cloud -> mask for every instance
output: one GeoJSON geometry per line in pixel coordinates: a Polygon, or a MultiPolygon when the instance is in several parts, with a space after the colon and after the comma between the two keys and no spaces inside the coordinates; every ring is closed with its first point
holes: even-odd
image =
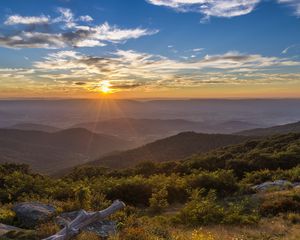
{"type": "Polygon", "coordinates": [[[78,86],[86,85],[86,83],[84,82],[75,82],[75,85],[80,85],[78,86]]]}
{"type": "Polygon", "coordinates": [[[163,56],[137,52],[130,50],[118,50],[106,56],[93,56],[87,55],[74,51],[62,51],[50,54],[41,61],[35,62],[34,67],[41,75],[50,75],[58,71],[61,73],[58,78],[55,74],[55,79],[73,81],[74,78],[81,79],[85,79],[85,87],[92,90],[100,81],[104,79],[110,82],[113,91],[129,91],[134,88],[155,89],[178,87],[187,87],[198,86],[202,84],[242,84],[247,82],[252,83],[274,83],[278,81],[299,81],[299,75],[278,75],[267,73],[275,69],[287,67],[299,67],[300,63],[286,58],[268,57],[255,54],[243,54],[233,51],[218,55],[207,55],[201,59],[185,60],[175,60],[163,56]]]}
{"type": "Polygon", "coordinates": [[[191,50],[194,52],[201,52],[205,49],[203,48],[196,48],[191,50]]]}
{"type": "MultiPolygon", "coordinates": [[[[204,16],[201,22],[206,22],[211,17],[219,17],[228,18],[246,15],[250,13],[255,10],[256,6],[264,0],[145,0],[150,3],[154,5],[168,7],[173,9],[179,12],[198,12],[204,16]]],[[[300,0],[276,0],[280,4],[286,4],[294,9],[294,14],[300,18],[300,0]]]]}
{"type": "Polygon", "coordinates": [[[93,18],[91,16],[87,15],[83,16],[81,16],[80,15],[79,20],[85,22],[89,22],[93,21],[93,18]]]}
{"type": "Polygon", "coordinates": [[[278,0],[278,3],[286,4],[293,8],[294,10],[294,14],[299,17],[300,17],[300,1],[298,0],[278,0]]]}
{"type": "Polygon", "coordinates": [[[282,54],[286,54],[292,49],[298,49],[300,46],[300,44],[293,44],[295,45],[291,45],[286,48],[282,51],[282,54]]]}
{"type": "Polygon", "coordinates": [[[260,1],[262,0],[205,0],[146,0],[150,3],[158,6],[162,6],[169,7],[177,11],[186,12],[198,12],[204,15],[204,19],[202,20],[206,20],[212,17],[220,17],[229,18],[248,14],[252,12],[260,1]]]}
{"type": "Polygon", "coordinates": [[[50,21],[49,17],[43,15],[39,16],[24,16],[16,15],[12,15],[8,17],[4,23],[6,25],[15,25],[19,24],[28,25],[32,25],[37,24],[35,25],[42,24],[46,24],[50,22],[50,21]]]}
{"type": "Polygon", "coordinates": [[[231,51],[224,54],[212,55],[207,55],[198,59],[179,60],[157,55],[127,50],[119,50],[103,55],[98,56],[88,55],[73,50],[69,51],[59,51],[49,54],[39,61],[33,63],[32,67],[28,69],[24,68],[0,68],[1,90],[8,92],[20,92],[20,88],[34,91],[38,94],[45,91],[63,94],[67,91],[71,94],[85,94],[88,92],[99,92],[99,84],[103,81],[108,81],[112,92],[145,91],[161,91],[173,89],[193,88],[210,85],[228,85],[287,84],[299,84],[300,80],[300,74],[299,70],[300,62],[293,61],[287,58],[270,57],[257,54],[243,54],[235,51],[231,51]],[[280,68],[282,73],[277,73],[280,68]]]}
{"type": "Polygon", "coordinates": [[[19,29],[12,34],[4,33],[0,34],[0,46],[11,48],[40,48],[55,49],[69,47],[89,47],[104,46],[110,43],[123,43],[130,39],[136,39],[145,36],[156,34],[159,30],[152,30],[141,28],[121,28],[106,22],[98,25],[89,23],[94,19],[87,15],[76,18],[70,9],[61,8],[57,9],[61,16],[54,18],[46,17],[42,16],[38,17],[24,17],[17,15],[9,16],[5,22],[7,25],[20,24],[33,25],[42,24],[40,23],[48,24],[48,27],[42,29],[36,28],[29,28],[19,29]],[[90,25],[79,25],[77,21],[84,22],[88,22],[90,25]],[[51,28],[52,25],[58,25],[60,28],[51,28]]]}

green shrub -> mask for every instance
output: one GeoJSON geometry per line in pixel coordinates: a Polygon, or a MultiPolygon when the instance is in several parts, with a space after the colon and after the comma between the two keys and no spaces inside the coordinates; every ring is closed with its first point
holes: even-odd
{"type": "Polygon", "coordinates": [[[154,213],[160,213],[169,205],[167,200],[168,192],[165,188],[163,188],[152,194],[151,198],[149,199],[150,207],[150,211],[152,211],[154,213]]]}
{"type": "Polygon", "coordinates": [[[225,213],[224,209],[217,201],[217,196],[215,191],[210,190],[206,196],[204,196],[205,189],[199,190],[193,190],[190,201],[188,202],[180,212],[179,217],[182,222],[189,225],[203,225],[214,223],[218,223],[222,222],[225,213]]]}
{"type": "Polygon", "coordinates": [[[7,207],[1,207],[0,210],[0,223],[9,224],[7,225],[12,225],[15,217],[15,212],[11,210],[7,207]]]}
{"type": "Polygon", "coordinates": [[[86,186],[80,185],[74,189],[75,194],[75,198],[78,204],[79,204],[79,208],[83,209],[88,210],[91,208],[91,201],[92,199],[91,192],[90,188],[86,186]]]}
{"type": "Polygon", "coordinates": [[[144,182],[132,180],[131,182],[127,181],[121,182],[118,184],[111,187],[113,188],[108,189],[107,194],[107,198],[111,200],[120,199],[126,203],[127,204],[135,206],[141,205],[145,206],[149,205],[149,200],[152,194],[152,187],[148,184],[144,182]]]}
{"type": "Polygon", "coordinates": [[[260,216],[256,207],[257,206],[252,206],[252,205],[248,199],[244,199],[237,202],[230,202],[226,207],[224,218],[222,222],[222,223],[229,224],[253,224],[257,223],[260,219],[260,216]]]}
{"type": "Polygon", "coordinates": [[[197,189],[195,188],[202,189],[206,189],[208,192],[210,189],[214,189],[218,195],[219,196],[225,196],[233,193],[237,191],[238,189],[237,179],[236,178],[231,170],[217,170],[219,171],[211,172],[201,172],[198,174],[191,175],[189,182],[189,184],[192,189],[197,189]]]}

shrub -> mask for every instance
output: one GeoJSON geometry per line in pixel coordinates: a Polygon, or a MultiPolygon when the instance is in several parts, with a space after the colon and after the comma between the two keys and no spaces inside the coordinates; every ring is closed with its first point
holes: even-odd
{"type": "Polygon", "coordinates": [[[257,207],[253,207],[248,199],[243,199],[245,200],[241,200],[238,202],[230,202],[226,208],[224,218],[222,222],[222,223],[229,224],[254,224],[258,222],[260,218],[260,217],[256,208],[257,207]]]}
{"type": "Polygon", "coordinates": [[[182,222],[189,225],[194,225],[205,224],[203,225],[214,223],[219,223],[223,221],[224,215],[224,208],[217,203],[217,197],[215,191],[210,190],[205,197],[203,188],[202,190],[193,190],[190,200],[179,213],[179,217],[182,222]]]}
{"type": "Polygon", "coordinates": [[[39,225],[36,229],[38,239],[40,239],[48,237],[58,232],[61,229],[58,227],[59,226],[53,223],[49,222],[47,223],[46,223],[39,225]]]}
{"type": "Polygon", "coordinates": [[[161,213],[167,206],[168,208],[168,200],[167,202],[168,191],[164,188],[163,188],[152,194],[151,198],[149,199],[150,207],[150,211],[154,212],[155,213],[161,213]]]}
{"type": "Polygon", "coordinates": [[[91,206],[91,199],[92,201],[91,191],[89,187],[83,186],[79,186],[75,188],[75,197],[78,204],[81,209],[89,210],[91,206]]]}
{"type": "Polygon", "coordinates": [[[210,172],[202,172],[199,174],[192,175],[190,179],[189,184],[190,185],[192,189],[198,188],[199,189],[203,188],[207,190],[214,189],[219,196],[225,196],[229,194],[231,194],[237,191],[238,189],[237,179],[236,178],[231,170],[218,170],[220,171],[210,172]]]}
{"type": "Polygon", "coordinates": [[[7,225],[12,225],[15,217],[15,212],[6,207],[1,207],[0,210],[0,223],[9,224],[7,225]]]}
{"type": "Polygon", "coordinates": [[[151,197],[152,193],[152,188],[149,184],[134,179],[135,180],[129,181],[124,181],[111,187],[107,192],[107,198],[111,200],[120,199],[123,201],[127,204],[135,206],[142,205],[146,206],[149,205],[149,198],[151,197]]]}

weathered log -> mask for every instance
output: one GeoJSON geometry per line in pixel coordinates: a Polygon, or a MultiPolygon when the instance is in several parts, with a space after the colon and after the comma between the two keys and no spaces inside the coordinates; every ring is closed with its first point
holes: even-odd
{"type": "Polygon", "coordinates": [[[43,240],[68,240],[73,237],[79,234],[82,229],[83,229],[92,223],[96,222],[97,221],[102,220],[119,210],[125,208],[125,204],[121,201],[117,200],[115,201],[114,201],[112,205],[105,209],[101,211],[95,212],[87,212],[83,210],[81,210],[77,217],[72,221],[65,226],[64,228],[54,235],[49,237],[43,240]]]}

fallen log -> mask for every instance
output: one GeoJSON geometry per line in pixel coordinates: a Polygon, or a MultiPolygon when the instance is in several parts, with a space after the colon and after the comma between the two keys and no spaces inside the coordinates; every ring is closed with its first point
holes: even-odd
{"type": "Polygon", "coordinates": [[[72,221],[68,223],[66,223],[66,226],[57,233],[54,235],[44,239],[42,240],[68,240],[77,235],[81,232],[80,231],[92,223],[93,223],[97,221],[102,220],[119,210],[123,209],[126,205],[121,201],[117,200],[112,203],[112,205],[105,209],[97,212],[86,212],[85,210],[81,210],[77,217],[72,221]]]}

